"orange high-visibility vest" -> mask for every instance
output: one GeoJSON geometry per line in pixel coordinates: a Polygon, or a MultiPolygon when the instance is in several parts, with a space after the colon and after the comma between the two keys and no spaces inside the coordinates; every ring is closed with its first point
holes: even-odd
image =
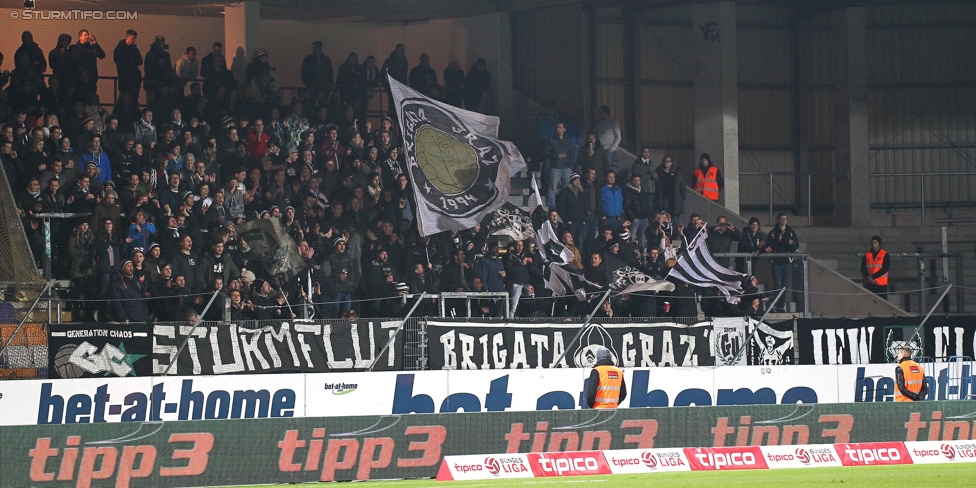
{"type": "Polygon", "coordinates": [[[619,402],[621,387],[623,380],[623,374],[622,370],[614,366],[608,365],[595,366],[595,368],[599,373],[599,382],[593,408],[616,408],[619,402]]]}
{"type": "Polygon", "coordinates": [[[700,168],[695,170],[696,181],[695,190],[702,194],[708,199],[714,201],[719,201],[718,169],[714,166],[710,166],[707,173],[703,173],[700,168]]]}
{"type": "MultiPolygon", "coordinates": [[[[880,249],[877,254],[873,255],[871,251],[868,251],[865,256],[867,273],[871,276],[881,270],[886,253],[886,250],[880,249]]],[[[881,286],[886,286],[888,283],[888,273],[886,273],[880,277],[876,278],[876,285],[881,286]]]]}
{"type": "MultiPolygon", "coordinates": [[[[906,389],[916,394],[920,392],[924,381],[924,372],[918,363],[910,360],[899,363],[897,367],[901,368],[903,375],[906,389]]],[[[907,402],[912,400],[902,394],[900,389],[896,385],[895,398],[895,402],[907,402]]]]}

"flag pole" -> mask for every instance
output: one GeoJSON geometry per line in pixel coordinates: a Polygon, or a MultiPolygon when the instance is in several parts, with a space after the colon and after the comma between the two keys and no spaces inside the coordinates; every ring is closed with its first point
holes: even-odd
{"type": "MultiPolygon", "coordinates": [[[[745,342],[736,356],[733,364],[738,363],[744,353],[746,349],[752,341],[758,329],[758,325],[753,330],[749,337],[745,342]]],[[[770,306],[764,313],[759,320],[758,324],[762,324],[772,309],[770,306]]],[[[786,292],[786,287],[782,287],[776,297],[772,303],[777,303],[782,294],[786,292]]]]}
{"type": "MultiPolygon", "coordinates": [[[[602,299],[598,301],[596,306],[586,319],[583,324],[574,337],[569,343],[570,346],[576,342],[580,338],[584,331],[588,328],[593,317],[601,305],[608,297],[612,290],[613,289],[608,288],[607,292],[603,295],[602,299]]],[[[552,365],[558,365],[565,357],[569,349],[567,347],[562,354],[552,365]]]]}
{"type": "Polygon", "coordinates": [[[400,323],[397,328],[377,355],[368,369],[367,372],[371,372],[380,358],[391,346],[394,342],[396,337],[406,324],[414,312],[422,302],[428,295],[426,292],[421,292],[418,299],[400,323]]]}

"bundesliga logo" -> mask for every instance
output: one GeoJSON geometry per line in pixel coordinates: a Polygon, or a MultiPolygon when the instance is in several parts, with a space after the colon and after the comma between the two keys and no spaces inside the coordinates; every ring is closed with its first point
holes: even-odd
{"type": "Polygon", "coordinates": [[[656,458],[652,452],[647,452],[647,451],[642,454],[641,459],[645,466],[651,469],[655,469],[658,463],[656,458]]]}
{"type": "Polygon", "coordinates": [[[484,462],[486,469],[493,475],[497,475],[500,471],[500,466],[498,462],[495,458],[491,457],[487,457],[484,462]]]}
{"type": "Polygon", "coordinates": [[[947,459],[952,460],[956,457],[956,453],[955,448],[951,445],[946,443],[941,445],[941,452],[947,459]]]}
{"type": "Polygon", "coordinates": [[[797,448],[795,452],[796,458],[804,464],[809,464],[811,459],[810,456],[805,449],[801,448],[797,448]]]}

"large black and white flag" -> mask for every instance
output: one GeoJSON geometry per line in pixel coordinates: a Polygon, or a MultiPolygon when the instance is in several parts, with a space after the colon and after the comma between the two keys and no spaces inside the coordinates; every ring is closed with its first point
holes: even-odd
{"type": "Polygon", "coordinates": [[[431,99],[389,77],[390,88],[404,141],[404,152],[417,203],[417,218],[421,235],[431,235],[447,230],[464,230],[478,225],[487,214],[507,202],[512,178],[525,167],[525,162],[515,145],[498,139],[499,118],[463,110],[431,99]]]}
{"type": "Polygon", "coordinates": [[[707,233],[707,228],[703,227],[696,237],[690,242],[686,253],[679,256],[676,263],[667,276],[696,286],[708,288],[717,288],[728,297],[727,300],[731,303],[738,303],[738,297],[731,296],[733,292],[741,294],[742,290],[741,282],[745,275],[719,265],[712,256],[706,245],[707,233]]]}

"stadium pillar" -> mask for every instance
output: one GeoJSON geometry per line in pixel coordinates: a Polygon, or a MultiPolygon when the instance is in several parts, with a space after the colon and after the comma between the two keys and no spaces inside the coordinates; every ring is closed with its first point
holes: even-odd
{"type": "Polygon", "coordinates": [[[834,172],[850,174],[848,178],[835,178],[837,218],[841,225],[858,226],[870,226],[870,183],[867,83],[867,33],[866,10],[862,6],[836,10],[833,21],[834,28],[833,57],[836,65],[833,72],[834,98],[833,142],[834,148],[834,172]]]}
{"type": "Polygon", "coordinates": [[[238,3],[227,4],[224,8],[224,30],[225,34],[224,47],[224,53],[227,59],[228,68],[232,70],[239,82],[243,82],[247,64],[252,60],[260,47],[261,40],[260,29],[260,2],[255,0],[248,0],[238,3]]]}
{"type": "Polygon", "coordinates": [[[696,3],[693,7],[693,51],[694,55],[693,82],[695,167],[700,153],[709,153],[713,163],[724,172],[725,186],[720,198],[725,207],[738,215],[740,206],[739,185],[739,149],[736,26],[736,8],[733,0],[708,3],[696,3]]]}

